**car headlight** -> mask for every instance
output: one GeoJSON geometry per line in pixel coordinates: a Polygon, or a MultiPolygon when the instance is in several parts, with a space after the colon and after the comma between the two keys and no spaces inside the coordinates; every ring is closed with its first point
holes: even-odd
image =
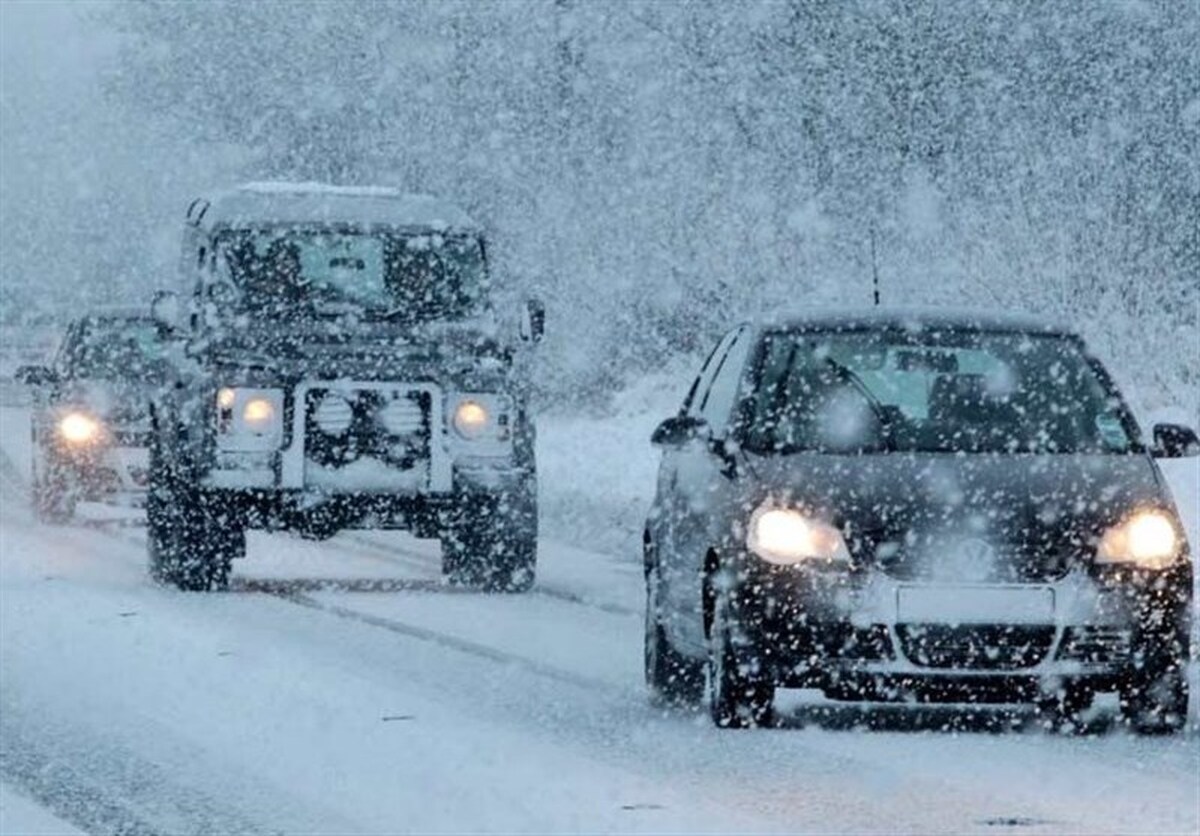
{"type": "Polygon", "coordinates": [[[747,547],[759,557],[776,565],[791,565],[803,562],[824,563],[849,563],[849,554],[840,531],[828,523],[792,509],[764,506],[756,510],[751,519],[747,535],[747,547]]]}
{"type": "Polygon", "coordinates": [[[1102,536],[1096,555],[1097,562],[1105,564],[1132,564],[1141,568],[1160,569],[1170,566],[1180,557],[1182,544],[1176,520],[1166,512],[1155,510],[1140,511],[1118,525],[1111,526],[1102,536]]]}
{"type": "Polygon", "coordinates": [[[91,443],[97,440],[101,433],[101,425],[98,420],[82,412],[73,411],[66,414],[59,420],[58,427],[59,433],[65,441],[71,444],[80,445],[91,443]]]}

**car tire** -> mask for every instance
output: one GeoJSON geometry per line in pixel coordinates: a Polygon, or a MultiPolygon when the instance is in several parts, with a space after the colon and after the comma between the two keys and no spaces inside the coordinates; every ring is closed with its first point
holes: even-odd
{"type": "Polygon", "coordinates": [[[651,568],[646,575],[646,604],[644,638],[644,676],[653,704],[664,706],[691,706],[700,702],[704,695],[705,681],[705,662],[691,659],[677,652],[671,644],[661,623],[662,604],[660,597],[660,584],[656,568],[651,568]]]}
{"type": "Polygon", "coordinates": [[[227,588],[232,560],[245,554],[245,528],[228,514],[214,514],[215,504],[167,464],[155,445],[151,450],[151,475],[147,503],[147,539],[150,577],[156,581],[187,591],[221,590],[227,588]]]}
{"type": "Polygon", "coordinates": [[[77,497],[70,487],[68,481],[62,473],[53,471],[44,473],[34,464],[31,482],[31,502],[35,515],[39,522],[55,525],[61,525],[69,522],[74,518],[77,502],[77,497]]]}
{"type": "Polygon", "coordinates": [[[1048,730],[1069,734],[1082,731],[1085,724],[1082,716],[1091,708],[1095,694],[1092,688],[1082,683],[1074,682],[1066,682],[1055,693],[1047,695],[1037,703],[1040,724],[1048,730]]]}
{"type": "Polygon", "coordinates": [[[717,594],[715,602],[711,627],[708,666],[708,698],[710,714],[715,725],[722,728],[749,728],[769,726],[773,723],[774,682],[759,670],[755,661],[745,659],[743,644],[738,638],[735,620],[728,594],[717,594]]]}
{"type": "Polygon", "coordinates": [[[443,574],[452,584],[475,587],[491,592],[523,593],[533,586],[536,575],[537,541],[537,522],[536,505],[525,491],[497,495],[470,495],[462,498],[441,538],[443,554],[442,564],[443,574]]]}
{"type": "Polygon", "coordinates": [[[1148,735],[1177,733],[1186,727],[1189,688],[1184,664],[1177,663],[1154,670],[1130,672],[1121,683],[1118,690],[1121,717],[1135,733],[1148,735]]]}

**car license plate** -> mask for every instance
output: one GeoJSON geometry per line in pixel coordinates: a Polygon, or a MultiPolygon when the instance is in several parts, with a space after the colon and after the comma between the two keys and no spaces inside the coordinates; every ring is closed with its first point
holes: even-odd
{"type": "Polygon", "coordinates": [[[897,621],[905,623],[943,623],[947,624],[996,623],[1046,623],[1054,620],[1055,601],[1053,589],[1046,587],[1010,587],[959,585],[931,585],[927,586],[902,586],[897,589],[897,621]]]}

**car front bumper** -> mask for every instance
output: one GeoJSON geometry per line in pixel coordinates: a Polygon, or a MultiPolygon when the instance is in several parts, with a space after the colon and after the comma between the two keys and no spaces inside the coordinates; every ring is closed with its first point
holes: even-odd
{"type": "Polygon", "coordinates": [[[1101,687],[1136,666],[1186,659],[1192,583],[1191,562],[1183,562],[1168,571],[1150,573],[1103,571],[1079,566],[1062,577],[1043,583],[1013,584],[922,583],[897,580],[877,570],[841,574],[786,567],[755,567],[736,589],[738,620],[746,647],[780,684],[825,686],[832,682],[865,680],[898,684],[934,683],[984,686],[1022,681],[1044,687],[1063,680],[1089,680],[1101,687]]]}
{"type": "Polygon", "coordinates": [[[108,446],[83,450],[49,450],[45,458],[47,471],[77,493],[79,500],[138,506],[143,505],[149,482],[148,450],[143,446],[108,446]]]}

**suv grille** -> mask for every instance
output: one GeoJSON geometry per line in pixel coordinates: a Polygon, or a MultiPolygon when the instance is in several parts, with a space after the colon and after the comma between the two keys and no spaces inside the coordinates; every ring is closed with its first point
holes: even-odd
{"type": "Polygon", "coordinates": [[[903,653],[913,664],[939,669],[954,668],[990,670],[1012,670],[1036,666],[1045,659],[1053,643],[1055,632],[1054,625],[980,625],[956,626],[921,624],[903,624],[896,627],[903,653]]]}
{"type": "Polygon", "coordinates": [[[305,455],[309,459],[325,467],[344,466],[362,458],[374,458],[394,468],[409,469],[419,460],[429,458],[431,399],[429,392],[381,387],[349,390],[314,388],[307,391],[305,399],[305,455]]]}

